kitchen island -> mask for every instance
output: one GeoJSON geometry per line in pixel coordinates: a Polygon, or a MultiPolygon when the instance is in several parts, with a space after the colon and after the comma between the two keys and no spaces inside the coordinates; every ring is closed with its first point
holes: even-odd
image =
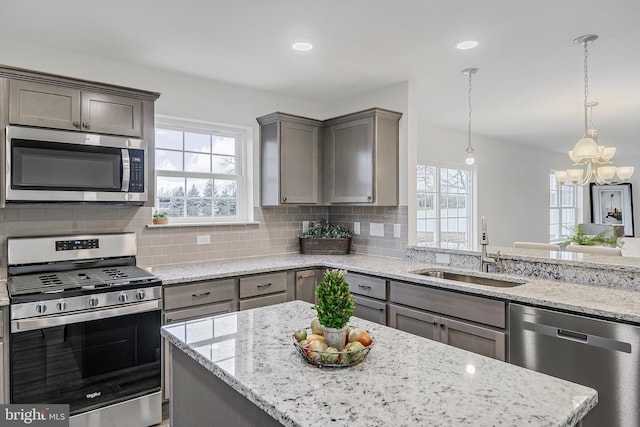
{"type": "Polygon", "coordinates": [[[365,362],[350,368],[318,368],[305,362],[292,346],[291,335],[293,330],[308,326],[315,313],[307,302],[293,301],[277,305],[163,326],[162,334],[171,344],[171,425],[181,426],[200,425],[261,425],[310,426],[314,425],[421,426],[492,426],[498,424],[509,426],[574,426],[598,403],[595,390],[481,356],[354,317],[350,324],[368,329],[377,340],[365,362]]]}

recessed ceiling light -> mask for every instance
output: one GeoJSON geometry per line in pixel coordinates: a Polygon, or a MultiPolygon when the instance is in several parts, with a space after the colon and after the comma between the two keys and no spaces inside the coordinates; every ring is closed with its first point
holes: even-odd
{"type": "Polygon", "coordinates": [[[470,41],[465,41],[461,42],[456,45],[456,48],[461,50],[465,50],[474,48],[478,46],[478,42],[477,41],[469,40],[470,41]]]}
{"type": "Polygon", "coordinates": [[[305,52],[309,51],[313,49],[313,45],[309,42],[296,42],[292,44],[292,48],[297,51],[304,52],[305,52]]]}

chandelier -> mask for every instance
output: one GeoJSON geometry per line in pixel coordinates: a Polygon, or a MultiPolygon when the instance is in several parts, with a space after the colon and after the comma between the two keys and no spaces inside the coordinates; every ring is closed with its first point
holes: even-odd
{"type": "Polygon", "coordinates": [[[584,45],[584,124],[585,130],[583,136],[568,154],[574,165],[582,168],[574,168],[565,170],[555,171],[555,177],[559,183],[574,186],[583,186],[593,181],[600,185],[618,183],[613,179],[616,175],[620,181],[628,180],[634,174],[634,167],[614,167],[611,161],[616,151],[616,147],[607,147],[598,144],[598,130],[588,126],[588,109],[592,109],[597,103],[589,103],[588,98],[588,45],[597,39],[598,35],[585,35],[574,39],[574,43],[584,45]]]}
{"type": "Polygon", "coordinates": [[[468,68],[461,71],[462,74],[468,76],[468,145],[466,149],[467,155],[465,161],[467,165],[473,165],[475,161],[474,153],[475,151],[471,144],[471,133],[472,111],[471,99],[472,79],[472,75],[478,72],[478,68],[468,68]]]}

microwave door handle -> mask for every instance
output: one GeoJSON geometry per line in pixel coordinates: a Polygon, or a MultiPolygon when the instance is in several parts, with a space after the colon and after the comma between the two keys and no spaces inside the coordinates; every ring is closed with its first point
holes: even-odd
{"type": "Polygon", "coordinates": [[[130,173],[130,164],[129,149],[121,149],[122,167],[122,184],[121,191],[126,193],[129,189],[130,173]]]}

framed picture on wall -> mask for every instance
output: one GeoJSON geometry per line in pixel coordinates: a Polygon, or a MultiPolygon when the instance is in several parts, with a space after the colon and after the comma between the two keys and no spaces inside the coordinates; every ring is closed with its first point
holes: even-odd
{"type": "Polygon", "coordinates": [[[624,228],[624,235],[628,237],[634,236],[632,193],[631,184],[603,185],[598,185],[591,182],[591,200],[592,222],[596,224],[612,225],[622,225],[624,228]]]}

